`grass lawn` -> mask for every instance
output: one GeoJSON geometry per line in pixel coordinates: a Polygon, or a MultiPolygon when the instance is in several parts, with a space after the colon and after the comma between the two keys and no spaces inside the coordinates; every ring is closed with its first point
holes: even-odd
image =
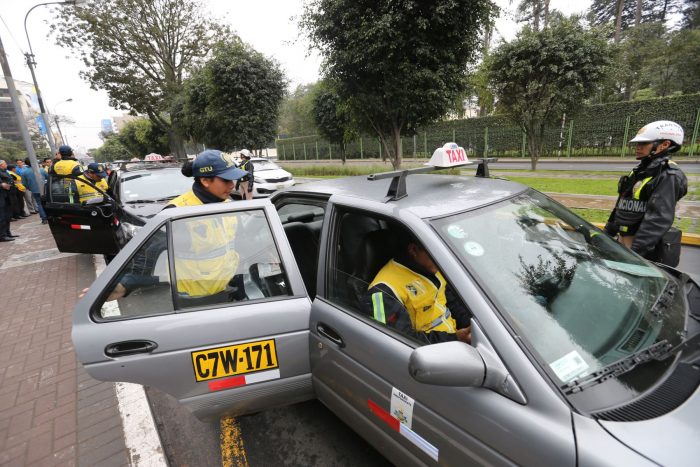
{"type": "Polygon", "coordinates": [[[589,179],[567,178],[525,177],[505,177],[510,180],[518,182],[532,187],[543,192],[601,195],[617,196],[617,180],[609,179],[589,179]]]}
{"type": "MultiPolygon", "coordinates": [[[[576,213],[586,220],[592,223],[598,223],[605,224],[611,212],[607,210],[594,209],[570,208],[570,210],[576,213]]],[[[692,218],[685,217],[678,219],[674,223],[673,225],[685,233],[700,234],[700,222],[692,218]],[[696,221],[694,227],[693,224],[694,220],[696,221]]]]}

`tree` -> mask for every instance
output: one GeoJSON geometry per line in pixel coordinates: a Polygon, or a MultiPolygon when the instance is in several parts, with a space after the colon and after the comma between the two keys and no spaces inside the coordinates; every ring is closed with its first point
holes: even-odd
{"type": "Polygon", "coordinates": [[[121,145],[134,157],[142,157],[150,153],[165,154],[169,153],[168,139],[168,135],[146,118],[141,118],[126,123],[116,136],[121,145]]]}
{"type": "Polygon", "coordinates": [[[109,162],[117,160],[125,160],[135,156],[135,154],[130,153],[128,149],[120,142],[118,136],[115,134],[111,134],[106,137],[102,146],[94,150],[94,157],[97,162],[109,162]]]}
{"type": "Polygon", "coordinates": [[[285,97],[281,106],[278,129],[278,135],[311,135],[319,133],[314,119],[313,102],[317,83],[310,84],[298,85],[293,92],[285,97]]]}
{"type": "Polygon", "coordinates": [[[346,162],[345,153],[345,145],[356,135],[352,128],[352,118],[347,108],[346,104],[340,97],[331,83],[322,81],[317,88],[314,94],[313,105],[314,118],[320,133],[332,143],[340,146],[340,157],[343,164],[346,162]]]}
{"type": "Polygon", "coordinates": [[[243,147],[258,149],[266,147],[275,138],[280,105],[285,94],[286,81],[278,63],[264,56],[239,40],[234,39],[220,42],[215,45],[212,58],[186,81],[178,113],[183,120],[184,128],[192,138],[209,146],[224,150],[243,147]]]}
{"type": "Polygon", "coordinates": [[[541,20],[544,28],[546,28],[549,20],[549,10],[550,0],[521,0],[517,8],[518,21],[529,23],[536,32],[540,29],[540,22],[541,20]]]}
{"type": "Polygon", "coordinates": [[[25,158],[27,154],[23,144],[19,142],[4,138],[0,137],[0,159],[4,160],[7,162],[13,161],[18,158],[25,158]]]}
{"type": "Polygon", "coordinates": [[[615,26],[613,36],[615,44],[621,41],[622,32],[634,26],[644,23],[657,22],[665,23],[672,13],[680,11],[681,6],[685,0],[594,0],[589,8],[588,19],[594,26],[602,26],[612,22],[615,26]]]}
{"type": "Polygon", "coordinates": [[[685,0],[685,7],[682,11],[683,18],[682,23],[683,28],[690,29],[700,29],[700,0],[685,0]]]}
{"type": "Polygon", "coordinates": [[[323,71],[324,77],[336,83],[338,94],[347,104],[361,131],[377,134],[386,154],[395,168],[400,168],[402,160],[401,134],[412,134],[417,127],[442,117],[459,94],[466,91],[467,81],[464,77],[467,65],[474,57],[480,45],[480,32],[491,23],[498,9],[490,0],[313,0],[305,6],[300,25],[307,34],[313,47],[318,48],[324,60],[323,71]]]}
{"type": "Polygon", "coordinates": [[[88,81],[93,89],[103,89],[107,91],[112,106],[147,116],[156,125],[169,134],[171,150],[179,157],[184,157],[184,149],[177,119],[169,115],[172,100],[181,90],[183,80],[189,69],[202,61],[215,41],[224,34],[229,34],[226,29],[202,14],[199,1],[194,0],[89,0],[86,5],[60,8],[51,27],[59,45],[69,48],[81,58],[88,70],[80,73],[88,81]]]}
{"type": "Polygon", "coordinates": [[[564,18],[553,19],[548,28],[537,32],[528,27],[524,28],[512,42],[502,44],[492,53],[490,71],[490,82],[498,101],[498,105],[525,131],[531,158],[531,166],[534,171],[542,151],[545,125],[560,117],[563,112],[569,112],[593,93],[604,76],[610,63],[610,49],[604,36],[599,30],[585,30],[578,17],[564,18]]]}

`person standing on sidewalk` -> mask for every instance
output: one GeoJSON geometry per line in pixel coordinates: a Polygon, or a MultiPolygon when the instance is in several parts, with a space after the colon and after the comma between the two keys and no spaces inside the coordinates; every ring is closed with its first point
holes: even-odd
{"type": "Polygon", "coordinates": [[[31,166],[31,162],[28,157],[24,162],[25,162],[24,178],[26,187],[31,193],[35,208],[39,214],[43,224],[49,223],[41,202],[42,187],[45,183],[45,179],[44,177],[46,173],[43,168],[40,167],[40,172],[42,176],[42,181],[38,184],[31,166]]]}
{"type": "Polygon", "coordinates": [[[24,160],[20,159],[16,159],[17,172],[21,177],[25,190],[23,193],[25,206],[25,210],[29,212],[30,215],[37,214],[38,210],[33,195],[33,191],[30,185],[29,176],[33,178],[33,173],[28,163],[28,158],[24,160]]]}
{"type": "Polygon", "coordinates": [[[636,159],[641,162],[627,175],[621,177],[618,186],[619,199],[605,226],[605,231],[612,236],[619,235],[618,240],[627,247],[647,259],[675,266],[678,264],[670,264],[663,252],[663,239],[674,223],[676,203],[687,193],[687,178],[677,164],[670,159],[670,155],[680,149],[683,141],[684,132],[681,126],[671,121],[656,121],[645,125],[629,143],[636,143],[636,159]]]}
{"type": "Polygon", "coordinates": [[[9,174],[14,178],[14,185],[10,191],[14,196],[13,203],[13,218],[16,220],[30,216],[30,212],[24,201],[24,195],[26,188],[22,182],[21,176],[18,172],[17,166],[13,164],[7,165],[9,174]]]}
{"type": "Polygon", "coordinates": [[[249,200],[254,198],[252,193],[254,180],[254,168],[251,159],[252,156],[249,150],[244,149],[239,153],[242,160],[239,168],[249,173],[246,176],[240,179],[237,184],[236,188],[241,195],[242,200],[249,200]]]}
{"type": "Polygon", "coordinates": [[[10,224],[12,215],[11,188],[14,182],[12,177],[7,170],[7,164],[4,160],[0,160],[0,242],[14,241],[15,235],[12,235],[10,231],[10,224]]]}

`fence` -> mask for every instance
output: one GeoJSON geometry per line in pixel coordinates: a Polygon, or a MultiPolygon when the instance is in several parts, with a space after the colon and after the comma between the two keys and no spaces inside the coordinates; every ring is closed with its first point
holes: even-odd
{"type": "MultiPolygon", "coordinates": [[[[487,117],[483,119],[471,119],[446,122],[418,131],[415,136],[402,138],[403,157],[429,158],[435,149],[450,141],[456,142],[465,149],[470,156],[487,157],[529,157],[526,135],[521,129],[508,124],[504,118],[487,117]]],[[[564,115],[557,125],[545,129],[542,157],[622,157],[634,155],[627,141],[632,138],[636,131],[651,120],[648,115],[637,113],[627,115],[620,119],[595,120],[595,115],[579,119],[568,119],[564,115]]],[[[339,158],[340,148],[319,136],[314,135],[276,140],[277,154],[279,160],[327,160],[339,158]]],[[[698,134],[700,126],[700,108],[693,111],[683,110],[671,115],[667,114],[651,119],[663,119],[675,121],[685,129],[685,141],[679,155],[696,156],[700,153],[698,134]]],[[[382,158],[383,149],[377,137],[364,136],[345,144],[346,159],[382,158]]]]}

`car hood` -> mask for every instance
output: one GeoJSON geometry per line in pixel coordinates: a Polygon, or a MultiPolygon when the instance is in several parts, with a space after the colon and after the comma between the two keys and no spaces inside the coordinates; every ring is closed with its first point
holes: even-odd
{"type": "Polygon", "coordinates": [[[285,170],[281,169],[273,169],[269,170],[263,170],[255,171],[254,174],[255,177],[265,179],[277,179],[285,177],[292,177],[291,173],[285,170]]]}
{"type": "Polygon", "coordinates": [[[606,430],[624,444],[658,464],[679,466],[688,465],[696,465],[700,456],[700,422],[700,388],[696,388],[692,396],[681,405],[672,411],[662,416],[648,420],[631,422],[620,422],[598,421],[606,430]]]}
{"type": "Polygon", "coordinates": [[[123,205],[123,209],[130,215],[137,218],[142,219],[144,223],[149,219],[158,213],[163,209],[167,202],[163,202],[161,203],[143,203],[127,204],[123,205]]]}

